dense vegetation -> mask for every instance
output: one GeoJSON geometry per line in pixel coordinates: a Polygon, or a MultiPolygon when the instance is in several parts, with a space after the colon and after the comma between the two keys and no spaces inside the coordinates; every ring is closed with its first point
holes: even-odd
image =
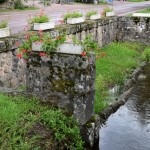
{"type": "Polygon", "coordinates": [[[9,96],[2,94],[0,94],[0,150],[13,150],[17,149],[24,150],[45,150],[51,148],[51,150],[55,150],[57,149],[61,150],[65,149],[78,150],[83,150],[83,143],[81,139],[79,129],[75,120],[70,116],[66,116],[62,110],[58,110],[41,105],[37,100],[23,97],[19,96],[15,97],[9,96]]]}

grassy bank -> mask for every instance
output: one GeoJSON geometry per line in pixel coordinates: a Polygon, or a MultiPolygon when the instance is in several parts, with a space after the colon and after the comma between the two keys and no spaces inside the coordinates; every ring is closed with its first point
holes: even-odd
{"type": "Polygon", "coordinates": [[[102,51],[106,53],[106,57],[103,57],[99,59],[97,59],[96,64],[96,89],[95,108],[95,112],[98,112],[105,108],[107,105],[106,97],[108,96],[108,90],[115,85],[122,85],[126,77],[127,73],[129,73],[132,68],[136,68],[139,64],[140,63],[141,51],[143,48],[140,44],[136,43],[129,43],[125,42],[127,43],[113,43],[103,48],[102,47],[102,51]]]}
{"type": "Polygon", "coordinates": [[[71,149],[82,150],[83,143],[80,136],[79,129],[75,120],[71,117],[67,117],[62,110],[57,110],[41,105],[38,101],[34,99],[30,99],[23,97],[12,97],[0,94],[0,150],[19,150],[17,149],[24,150],[39,150],[43,149],[45,150],[51,148],[51,150],[59,149],[60,150],[67,149],[71,149]]]}

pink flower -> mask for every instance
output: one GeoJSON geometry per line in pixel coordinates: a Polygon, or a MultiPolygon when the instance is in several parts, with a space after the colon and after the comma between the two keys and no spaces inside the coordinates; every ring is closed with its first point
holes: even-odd
{"type": "Polygon", "coordinates": [[[39,56],[46,56],[46,53],[42,52],[41,53],[40,51],[39,56]]]}

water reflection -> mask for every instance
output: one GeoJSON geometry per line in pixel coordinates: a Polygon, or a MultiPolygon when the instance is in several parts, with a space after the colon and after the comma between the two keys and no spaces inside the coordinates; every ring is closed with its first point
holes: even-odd
{"type": "Polygon", "coordinates": [[[139,80],[135,88],[134,89],[133,93],[130,97],[127,103],[123,106],[114,114],[107,121],[105,126],[101,128],[100,133],[100,145],[99,143],[100,150],[150,150],[150,64],[145,71],[146,77],[143,78],[139,80]]]}

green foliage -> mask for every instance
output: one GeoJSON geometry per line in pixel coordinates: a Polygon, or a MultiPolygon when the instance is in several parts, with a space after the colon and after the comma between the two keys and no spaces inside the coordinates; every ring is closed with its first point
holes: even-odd
{"type": "Polygon", "coordinates": [[[145,61],[150,61],[150,48],[145,48],[142,54],[141,58],[145,61]]]}
{"type": "Polygon", "coordinates": [[[0,94],[0,149],[3,150],[7,149],[11,150],[15,150],[22,149],[20,150],[43,149],[49,149],[50,147],[56,149],[76,149],[83,150],[83,143],[81,139],[79,129],[76,121],[71,117],[65,116],[63,110],[55,110],[51,108],[46,107],[38,103],[38,102],[35,98],[31,99],[26,98],[18,96],[16,97],[12,97],[0,94]],[[41,126],[36,126],[39,124],[41,126]]]}
{"type": "Polygon", "coordinates": [[[96,64],[96,89],[95,108],[95,112],[97,112],[97,113],[106,107],[107,105],[106,97],[108,97],[108,91],[109,87],[111,87],[115,85],[122,85],[125,79],[127,74],[130,70],[131,69],[136,67],[140,62],[140,54],[141,54],[140,50],[143,49],[143,46],[137,43],[134,43],[127,42],[123,43],[113,43],[109,45],[102,48],[102,52],[106,52],[106,56],[104,57],[100,57],[100,59],[97,59],[96,64]]]}
{"type": "Polygon", "coordinates": [[[24,59],[28,59],[28,54],[29,56],[32,49],[32,42],[35,42],[37,44],[42,44],[42,49],[45,53],[50,54],[50,52],[52,52],[56,51],[56,50],[59,45],[64,43],[66,39],[66,35],[65,34],[61,36],[55,37],[57,38],[52,38],[50,34],[51,33],[43,33],[43,31],[40,31],[36,32],[28,32],[25,36],[26,40],[23,43],[19,48],[19,51],[17,55],[19,59],[20,58],[23,57],[24,59]]]}
{"type": "Polygon", "coordinates": [[[103,9],[102,16],[105,17],[107,12],[112,12],[113,10],[113,9],[109,7],[106,7],[103,9]]]}
{"type": "Polygon", "coordinates": [[[22,0],[15,0],[14,5],[15,3],[15,9],[24,9],[24,4],[23,6],[22,0]]]}
{"type": "Polygon", "coordinates": [[[8,24],[8,22],[6,21],[1,21],[0,24],[0,30],[2,28],[6,28],[8,24]]]}
{"type": "Polygon", "coordinates": [[[33,18],[32,17],[31,23],[44,23],[49,21],[49,19],[47,15],[43,14],[42,15],[38,15],[33,18]]]}
{"type": "Polygon", "coordinates": [[[63,20],[66,21],[68,17],[69,18],[78,18],[83,16],[83,14],[79,12],[68,12],[68,13],[64,15],[63,20]]]}
{"type": "Polygon", "coordinates": [[[100,49],[98,44],[94,39],[91,34],[89,34],[87,35],[86,36],[82,41],[78,40],[74,37],[73,39],[73,43],[76,44],[81,45],[83,49],[84,53],[85,51],[88,56],[91,52],[92,52],[96,53],[94,54],[98,56],[100,53],[100,49]]]}
{"type": "Polygon", "coordinates": [[[78,126],[77,127],[77,122],[71,117],[67,117],[63,114],[62,110],[58,110],[56,111],[52,110],[49,110],[45,111],[41,117],[41,118],[43,121],[49,128],[54,130],[55,132],[55,140],[59,143],[57,144],[61,147],[63,147],[64,145],[65,149],[78,150],[80,150],[84,148],[82,147],[83,143],[80,136],[79,137],[80,132],[78,126]],[[49,116],[51,116],[51,119],[49,119],[49,116]]]}
{"type": "Polygon", "coordinates": [[[86,18],[90,19],[89,18],[93,15],[97,15],[98,13],[98,11],[96,10],[92,10],[88,12],[87,11],[86,18]]]}
{"type": "Polygon", "coordinates": [[[43,43],[42,47],[43,51],[45,51],[47,53],[53,52],[56,51],[56,50],[59,45],[64,43],[66,39],[66,35],[58,36],[57,38],[53,38],[49,35],[51,34],[45,34],[45,36],[43,38],[43,43]]]}
{"type": "Polygon", "coordinates": [[[146,8],[142,10],[139,10],[138,13],[150,13],[150,7],[146,8]]]}

